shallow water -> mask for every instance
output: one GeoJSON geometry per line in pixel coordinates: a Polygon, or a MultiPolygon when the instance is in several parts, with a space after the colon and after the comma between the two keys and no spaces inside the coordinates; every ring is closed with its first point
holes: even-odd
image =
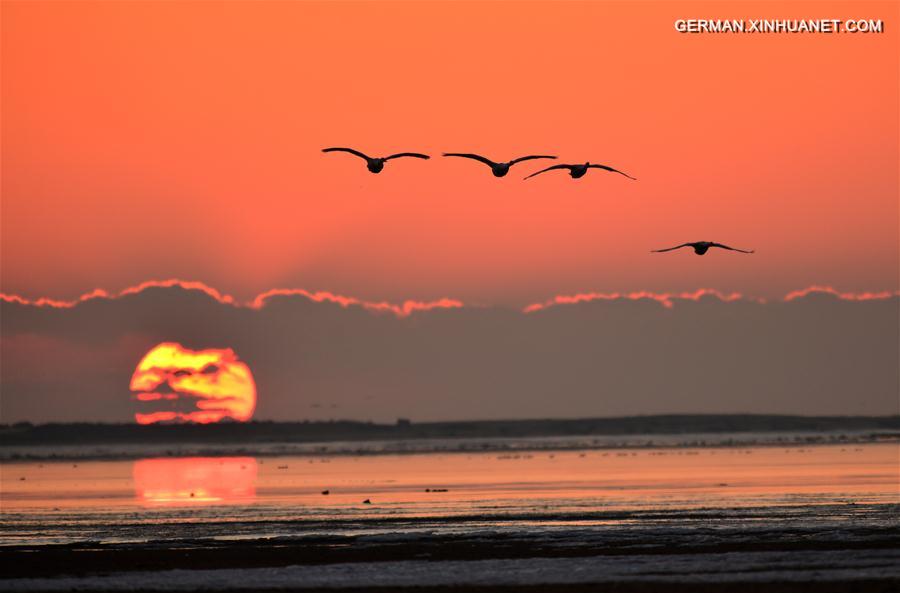
{"type": "Polygon", "coordinates": [[[2,542],[3,546],[90,542],[115,543],[191,540],[232,540],[337,536],[412,538],[425,534],[520,534],[577,541],[600,537],[613,541],[660,536],[682,529],[737,530],[750,538],[755,530],[771,528],[841,533],[840,537],[864,537],[866,529],[897,525],[900,500],[900,447],[896,442],[840,446],[607,450],[335,456],[149,458],[132,461],[102,461],[5,463],[2,467],[2,542]]]}

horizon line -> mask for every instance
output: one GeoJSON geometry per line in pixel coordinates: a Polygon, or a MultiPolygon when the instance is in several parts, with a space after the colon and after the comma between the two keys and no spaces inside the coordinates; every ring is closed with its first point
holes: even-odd
{"type": "Polygon", "coordinates": [[[682,413],[655,413],[606,416],[550,417],[509,418],[479,419],[475,418],[443,420],[416,420],[401,416],[394,421],[381,422],[348,418],[316,419],[308,418],[295,420],[253,419],[242,421],[220,421],[211,423],[177,422],[142,424],[129,421],[115,422],[94,421],[46,422],[19,421],[8,423],[0,423],[0,428],[10,428],[28,423],[31,427],[85,425],[121,426],[126,427],[178,427],[245,426],[267,424],[333,424],[344,423],[391,427],[404,426],[399,421],[409,422],[410,426],[436,424],[547,422],[565,422],[608,421],[636,419],[685,418],[771,418],[816,420],[823,419],[900,419],[900,413],[888,414],[824,414],[742,412],[722,413],[698,412],[684,412],[682,413]]]}

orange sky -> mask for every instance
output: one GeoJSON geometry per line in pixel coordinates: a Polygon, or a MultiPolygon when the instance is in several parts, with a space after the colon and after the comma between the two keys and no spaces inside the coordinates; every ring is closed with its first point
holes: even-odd
{"type": "Polygon", "coordinates": [[[719,289],[772,298],[815,283],[850,291],[898,289],[898,3],[483,2],[27,2],[2,0],[2,291],[32,297],[71,298],[97,287],[112,291],[150,279],[175,277],[201,281],[245,300],[276,286],[330,291],[375,300],[458,298],[468,302],[524,304],[574,292],[719,289]],[[535,151],[560,155],[562,162],[602,161],[638,177],[638,182],[595,171],[577,182],[561,173],[520,181],[538,166],[524,163],[500,180],[478,163],[452,159],[394,161],[377,177],[352,156],[320,154],[320,148],[346,144],[377,155],[399,151],[477,151],[500,160],[535,151]],[[684,35],[673,30],[676,18],[881,18],[886,33],[865,35],[684,35]],[[703,238],[758,250],[752,257],[719,251],[700,258],[688,252],[650,255],[648,250],[703,238]]]}

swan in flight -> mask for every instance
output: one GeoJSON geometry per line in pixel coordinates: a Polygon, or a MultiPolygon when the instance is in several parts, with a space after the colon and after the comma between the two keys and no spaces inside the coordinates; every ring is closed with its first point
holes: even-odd
{"type": "Polygon", "coordinates": [[[412,157],[422,159],[427,159],[431,158],[427,155],[419,153],[407,152],[394,154],[383,158],[370,157],[354,149],[341,147],[324,148],[321,152],[346,152],[364,159],[368,170],[372,173],[380,173],[383,169],[386,161],[397,158],[404,157],[412,157]]]}
{"type": "Polygon", "coordinates": [[[507,175],[511,166],[520,162],[536,159],[554,159],[558,157],[547,155],[532,155],[520,157],[506,162],[496,162],[479,155],[471,153],[444,153],[443,156],[448,157],[458,157],[472,159],[484,163],[490,167],[494,176],[499,178],[507,175]]]}
{"type": "Polygon", "coordinates": [[[574,180],[582,177],[587,173],[588,169],[593,168],[602,169],[611,172],[617,173],[636,181],[636,179],[625,173],[614,168],[600,164],[592,164],[588,162],[579,165],[563,164],[554,165],[536,172],[524,178],[526,180],[539,174],[558,169],[569,169],[569,174],[574,180]]]}
{"type": "Polygon", "coordinates": [[[712,247],[720,248],[733,251],[751,254],[755,252],[752,250],[744,250],[735,248],[719,243],[707,241],[700,241],[698,242],[685,243],[678,246],[656,250],[651,250],[651,253],[673,251],[685,247],[690,247],[694,249],[695,254],[699,255],[703,255],[712,247]]]}

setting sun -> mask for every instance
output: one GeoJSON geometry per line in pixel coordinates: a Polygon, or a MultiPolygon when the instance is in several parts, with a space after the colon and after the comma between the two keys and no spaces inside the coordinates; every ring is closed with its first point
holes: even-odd
{"type": "Polygon", "coordinates": [[[216,422],[228,417],[238,421],[247,421],[252,417],[256,402],[256,387],[250,370],[231,349],[210,349],[194,351],[175,343],[162,343],[150,350],[140,362],[131,379],[130,389],[135,393],[134,398],[140,402],[155,402],[151,412],[137,412],[134,417],[139,424],[149,424],[167,421],[206,423],[216,422]]]}

